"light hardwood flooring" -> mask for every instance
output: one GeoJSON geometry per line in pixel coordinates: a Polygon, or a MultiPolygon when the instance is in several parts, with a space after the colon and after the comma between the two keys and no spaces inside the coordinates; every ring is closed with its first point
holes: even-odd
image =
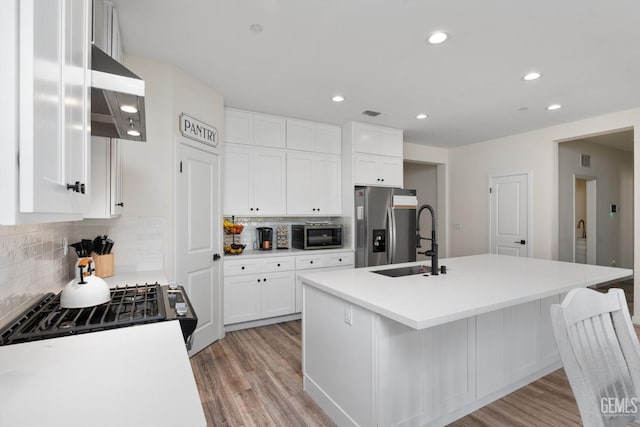
{"type": "MultiPolygon", "coordinates": [[[[203,350],[191,359],[192,366],[209,426],[334,426],[332,422],[302,389],[301,356],[301,321],[295,321],[228,333],[226,337],[203,350]]],[[[476,426],[498,427],[539,426],[581,426],[580,416],[573,394],[563,370],[560,369],[458,420],[450,425],[459,427],[476,426]]]]}

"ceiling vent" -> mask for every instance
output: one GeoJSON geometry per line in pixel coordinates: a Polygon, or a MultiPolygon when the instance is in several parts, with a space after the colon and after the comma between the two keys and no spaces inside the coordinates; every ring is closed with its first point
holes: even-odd
{"type": "Polygon", "coordinates": [[[383,113],[371,110],[366,110],[362,112],[362,114],[368,116],[372,117],[376,117],[382,114],[383,113]]]}
{"type": "Polygon", "coordinates": [[[580,157],[581,167],[587,168],[591,168],[590,163],[591,156],[588,154],[586,154],[582,153],[580,157]]]}

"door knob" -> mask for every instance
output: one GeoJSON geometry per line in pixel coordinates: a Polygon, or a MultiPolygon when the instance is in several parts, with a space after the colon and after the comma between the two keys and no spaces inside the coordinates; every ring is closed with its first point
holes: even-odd
{"type": "Polygon", "coordinates": [[[521,245],[525,245],[526,243],[526,241],[524,240],[520,240],[518,241],[514,241],[514,243],[521,244],[521,245]]]}
{"type": "MultiPolygon", "coordinates": [[[[216,253],[216,254],[213,255],[213,261],[216,261],[220,259],[221,257],[220,255],[216,253]]],[[[243,267],[242,267],[243,269],[245,268],[243,267]]]]}

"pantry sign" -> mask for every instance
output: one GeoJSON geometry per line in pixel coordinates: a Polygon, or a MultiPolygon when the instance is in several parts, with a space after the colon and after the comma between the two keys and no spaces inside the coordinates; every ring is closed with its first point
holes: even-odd
{"type": "Polygon", "coordinates": [[[181,134],[185,137],[189,138],[210,146],[216,147],[218,143],[218,133],[215,127],[206,124],[182,112],[179,117],[181,134]]]}

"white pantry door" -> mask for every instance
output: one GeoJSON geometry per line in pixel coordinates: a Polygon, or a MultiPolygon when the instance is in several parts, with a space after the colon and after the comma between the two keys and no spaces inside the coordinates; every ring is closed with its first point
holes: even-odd
{"type": "Polygon", "coordinates": [[[517,175],[490,177],[490,214],[491,240],[490,245],[491,253],[526,257],[530,256],[528,232],[529,226],[529,178],[527,173],[517,175]]]}
{"type": "Polygon", "coordinates": [[[189,355],[195,354],[213,342],[222,337],[222,311],[221,264],[219,257],[220,233],[221,229],[219,155],[208,150],[200,150],[185,141],[179,144],[178,197],[176,237],[177,245],[177,282],[184,286],[198,318],[198,323],[193,338],[193,345],[189,355]]]}

